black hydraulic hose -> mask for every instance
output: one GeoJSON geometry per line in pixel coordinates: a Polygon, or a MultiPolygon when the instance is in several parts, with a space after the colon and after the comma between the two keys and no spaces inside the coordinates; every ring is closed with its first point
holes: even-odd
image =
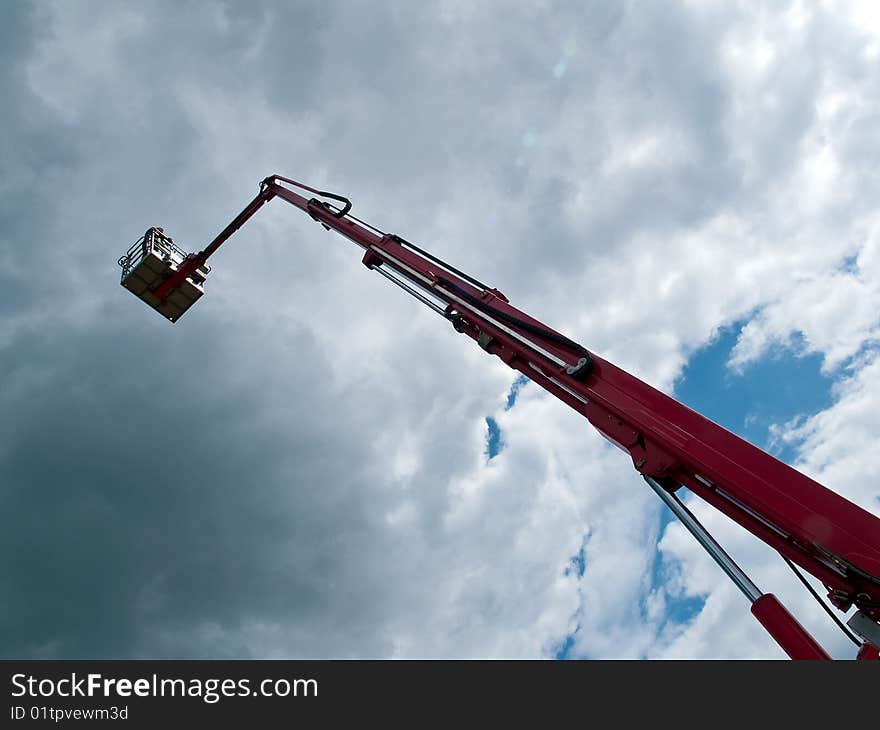
{"type": "Polygon", "coordinates": [[[835,623],[850,640],[857,646],[861,647],[862,643],[834,613],[816,591],[808,582],[792,561],[785,556],[780,554],[782,558],[814,598],[835,623]]]}
{"type": "Polygon", "coordinates": [[[491,288],[490,287],[471,276],[461,271],[439,258],[401,237],[395,234],[391,234],[392,239],[442,267],[478,288],[486,290],[491,288]]]}
{"type": "Polygon", "coordinates": [[[509,324],[516,326],[524,331],[548,341],[574,351],[578,356],[587,358],[589,362],[593,361],[590,354],[583,346],[560,334],[526,321],[490,306],[479,298],[474,296],[446,278],[438,276],[437,283],[466,301],[477,309],[509,324]]]}

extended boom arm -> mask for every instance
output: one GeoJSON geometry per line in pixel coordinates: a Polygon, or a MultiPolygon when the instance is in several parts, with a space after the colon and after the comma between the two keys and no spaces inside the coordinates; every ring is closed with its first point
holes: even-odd
{"type": "Polygon", "coordinates": [[[709,545],[700,536],[701,527],[674,494],[683,485],[824,583],[830,600],[840,611],[858,607],[857,620],[849,623],[864,639],[858,655],[876,659],[880,633],[880,521],[870,513],[510,305],[507,297],[397,236],[381,232],[349,214],[350,201],[273,174],[261,183],[259,195],[200,253],[190,255],[176,272],[152,290],[160,301],[196,271],[242,225],[272,198],[279,197],[304,211],[324,227],[340,233],[364,250],[363,263],[397,284],[452,323],[454,328],[585,416],[605,438],[630,455],[634,465],[752,601],[752,611],[792,658],[828,658],[821,648],[771,594],[763,594],[747,579],[742,585],[734,571],[745,575],[709,536],[709,545]],[[316,197],[304,197],[290,187],[312,192],[316,197]],[[344,204],[341,208],[318,198],[329,198],[344,204]]]}

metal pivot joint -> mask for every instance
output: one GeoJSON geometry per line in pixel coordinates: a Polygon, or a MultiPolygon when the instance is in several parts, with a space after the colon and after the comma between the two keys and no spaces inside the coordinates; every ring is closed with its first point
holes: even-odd
{"type": "Polygon", "coordinates": [[[588,355],[580,358],[576,364],[567,366],[565,370],[568,375],[579,380],[585,379],[589,375],[593,368],[593,359],[588,355]]]}

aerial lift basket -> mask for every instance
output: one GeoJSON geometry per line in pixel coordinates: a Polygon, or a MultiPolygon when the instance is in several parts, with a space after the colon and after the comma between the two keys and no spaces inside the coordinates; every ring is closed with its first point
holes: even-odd
{"type": "Polygon", "coordinates": [[[153,293],[156,287],[178,270],[183,262],[191,255],[179,248],[161,228],[152,227],[117,261],[122,268],[121,285],[130,291],[172,322],[176,322],[204,293],[203,285],[210,270],[210,266],[202,265],[176,287],[161,301],[153,293]]]}

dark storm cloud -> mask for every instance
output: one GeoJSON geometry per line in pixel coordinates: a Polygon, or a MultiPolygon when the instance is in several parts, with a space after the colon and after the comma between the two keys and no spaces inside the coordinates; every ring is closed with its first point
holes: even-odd
{"type": "Polygon", "coordinates": [[[39,208],[51,204],[43,197],[47,191],[38,184],[37,174],[62,174],[76,164],[77,156],[59,135],[59,130],[33,101],[24,78],[20,62],[30,50],[36,34],[34,14],[29,6],[19,2],[5,9],[4,22],[0,28],[0,93],[4,102],[0,110],[0,126],[3,130],[0,140],[0,163],[4,172],[0,197],[0,287],[2,291],[3,317],[9,317],[32,308],[39,301],[40,287],[34,281],[47,273],[50,264],[40,243],[47,239],[50,226],[47,216],[38,214],[39,208]]]}
{"type": "Polygon", "coordinates": [[[369,461],[368,442],[352,436],[370,430],[369,406],[355,392],[344,395],[351,408],[342,416],[329,407],[322,356],[305,332],[290,332],[305,368],[293,374],[283,367],[286,343],[272,341],[272,331],[254,332],[254,352],[241,352],[225,344],[223,327],[209,326],[196,333],[166,332],[162,321],[135,336],[117,319],[101,324],[19,334],[9,346],[28,360],[5,374],[2,410],[17,417],[3,420],[3,581],[2,644],[6,656],[126,656],[247,655],[250,649],[215,639],[208,648],[199,630],[210,626],[234,635],[250,622],[291,626],[289,644],[297,654],[387,655],[392,648],[381,628],[381,601],[371,594],[375,581],[392,583],[384,557],[400,550],[381,529],[383,487],[365,480],[356,466],[369,461]],[[337,627],[350,644],[295,627],[337,627]]]}
{"type": "MultiPolygon", "coordinates": [[[[309,101],[309,75],[290,71],[316,59],[313,40],[321,10],[284,9],[244,11],[235,3],[220,9],[224,23],[206,22],[206,7],[155,6],[114,48],[114,68],[103,68],[92,84],[65,90],[69,69],[53,61],[39,72],[71,105],[54,108],[30,88],[26,63],[44,43],[89,43],[92,38],[70,35],[100,21],[96,6],[76,8],[83,20],[18,3],[8,9],[3,27],[4,179],[1,228],[4,324],[9,328],[1,349],[3,557],[0,638],[5,656],[199,656],[207,650],[198,637],[199,626],[237,627],[248,621],[282,622],[343,612],[336,620],[353,626],[369,619],[369,609],[351,617],[331,584],[379,546],[363,540],[372,518],[364,500],[370,490],[347,465],[365,461],[362,442],[344,437],[342,425],[319,397],[321,355],[305,333],[288,332],[309,368],[293,377],[272,370],[272,333],[262,332],[261,366],[237,355],[218,325],[170,332],[132,302],[118,303],[113,260],[155,212],[176,207],[199,178],[198,132],[174,95],[174,80],[184,74],[206,87],[275,88],[264,96],[283,106],[309,101]],[[245,57],[259,25],[264,49],[250,63],[245,57]],[[223,376],[231,356],[236,362],[232,383],[223,376]],[[295,429],[306,413],[314,428],[295,429]],[[342,516],[335,500],[349,492],[342,516]],[[69,307],[84,305],[79,317],[69,307]]],[[[383,655],[390,650],[378,633],[365,634],[358,651],[383,655]]],[[[327,652],[326,645],[305,634],[297,645],[302,653],[327,652]]],[[[210,653],[243,655],[248,648],[216,644],[210,653]]],[[[345,590],[356,600],[359,589],[349,580],[345,590]]]]}

